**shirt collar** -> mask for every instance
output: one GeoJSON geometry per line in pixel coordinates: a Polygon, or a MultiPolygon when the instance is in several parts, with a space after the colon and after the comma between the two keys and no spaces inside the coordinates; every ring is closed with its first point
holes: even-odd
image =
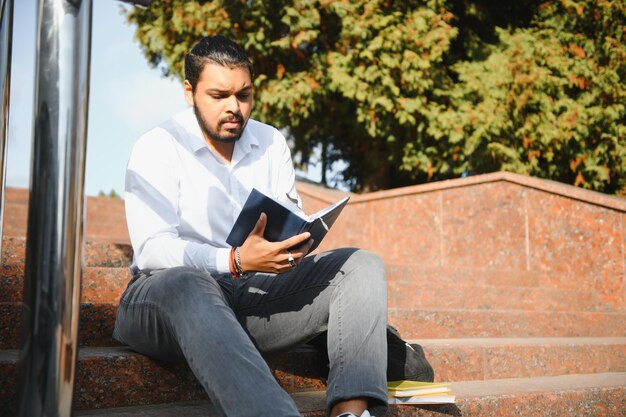
{"type": "Polygon", "coordinates": [[[236,148],[238,145],[242,152],[246,154],[250,152],[252,148],[259,146],[259,142],[258,138],[255,134],[255,131],[253,127],[255,120],[249,119],[245,127],[242,135],[240,139],[236,143],[236,148]]]}

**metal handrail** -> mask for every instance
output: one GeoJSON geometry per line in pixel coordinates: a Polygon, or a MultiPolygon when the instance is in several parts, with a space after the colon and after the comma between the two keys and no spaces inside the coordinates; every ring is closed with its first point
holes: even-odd
{"type": "Polygon", "coordinates": [[[1,102],[0,117],[0,262],[2,259],[2,247],[4,208],[5,202],[6,166],[6,156],[8,145],[9,99],[11,64],[12,29],[13,13],[13,0],[1,0],[0,13],[0,98],[1,102]]]}
{"type": "MultiPolygon", "coordinates": [[[[22,324],[22,345],[19,357],[19,391],[17,399],[18,415],[24,417],[47,416],[71,417],[78,342],[83,236],[85,163],[91,42],[92,0],[39,0],[37,26],[37,56],[35,78],[35,99],[33,141],[26,251],[22,324]]],[[[8,116],[13,0],[1,0],[0,41],[0,77],[2,97],[0,156],[0,246],[1,250],[3,204],[5,193],[6,151],[8,140],[8,116]]],[[[122,0],[135,5],[147,6],[150,0],[122,0]]]]}
{"type": "Polygon", "coordinates": [[[38,13],[33,149],[27,235],[23,313],[22,317],[23,339],[19,362],[20,376],[18,403],[18,416],[70,416],[71,412],[77,352],[83,237],[84,182],[88,103],[92,0],[39,0],[38,13]]]}

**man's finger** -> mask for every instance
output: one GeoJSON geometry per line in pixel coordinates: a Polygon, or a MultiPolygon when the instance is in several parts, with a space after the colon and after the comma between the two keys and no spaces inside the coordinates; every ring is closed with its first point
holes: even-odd
{"type": "Polygon", "coordinates": [[[250,235],[258,235],[262,237],[264,235],[264,231],[267,223],[267,217],[265,213],[261,213],[261,214],[255,225],[253,229],[250,233],[250,235]]]}
{"type": "Polygon", "coordinates": [[[290,248],[294,247],[306,241],[311,236],[309,232],[304,232],[304,233],[297,235],[294,236],[281,242],[280,243],[281,249],[286,250],[290,248]]]}

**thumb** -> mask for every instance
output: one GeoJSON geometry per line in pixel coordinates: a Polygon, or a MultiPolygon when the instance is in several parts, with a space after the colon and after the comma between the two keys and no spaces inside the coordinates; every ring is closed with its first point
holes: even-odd
{"type": "Polygon", "coordinates": [[[265,213],[261,213],[261,214],[253,229],[250,233],[250,235],[258,235],[262,237],[263,237],[265,228],[267,223],[267,217],[265,213]]]}

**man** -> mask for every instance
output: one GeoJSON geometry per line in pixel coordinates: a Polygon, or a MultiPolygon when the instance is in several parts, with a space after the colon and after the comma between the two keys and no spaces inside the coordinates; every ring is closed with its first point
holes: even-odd
{"type": "Polygon", "coordinates": [[[185,58],[184,94],[191,107],[141,137],[135,146],[128,164],[125,195],[127,219],[134,252],[133,278],[120,301],[114,337],[138,351],[161,360],[185,359],[219,411],[227,417],[291,417],[300,415],[290,396],[278,385],[260,354],[290,349],[326,332],[330,365],[327,390],[327,415],[343,417],[381,415],[386,408],[386,317],[387,313],[385,272],[379,257],[358,249],[341,249],[303,258],[312,243],[307,232],[281,242],[269,242],[262,237],[267,218],[263,214],[241,248],[230,248],[225,241],[250,191],[255,188],[280,200],[300,202],[295,187],[293,166],[285,139],[275,128],[250,119],[253,102],[252,66],[242,48],[225,37],[215,36],[202,39],[185,58]]]}

